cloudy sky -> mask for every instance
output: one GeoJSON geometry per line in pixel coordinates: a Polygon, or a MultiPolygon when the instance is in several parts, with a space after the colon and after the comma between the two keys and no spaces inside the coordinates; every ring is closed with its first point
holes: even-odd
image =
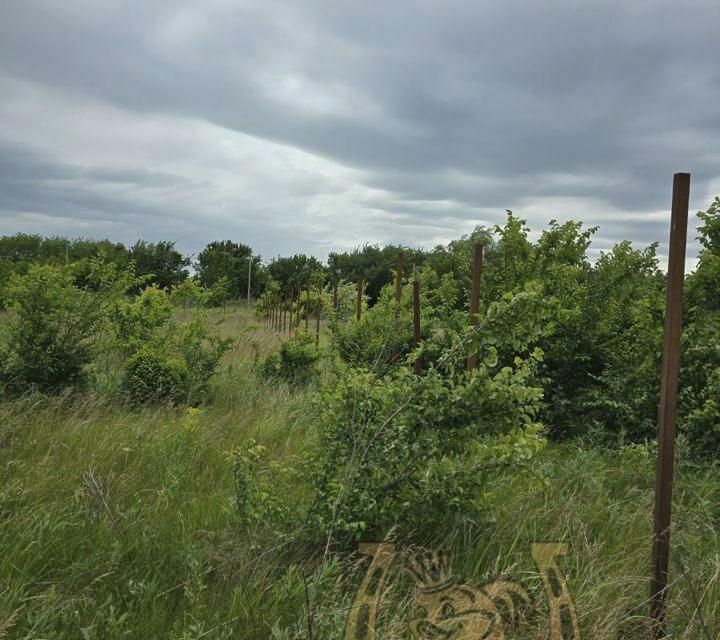
{"type": "Polygon", "coordinates": [[[1,0],[0,5],[0,235],[20,231],[133,241],[137,238],[175,240],[183,251],[196,254],[209,240],[229,238],[249,243],[266,257],[304,250],[324,258],[329,250],[377,241],[430,247],[468,232],[477,224],[503,223],[506,208],[521,214],[536,231],[550,219],[578,219],[601,227],[592,248],[602,251],[625,237],[641,245],[666,240],[672,177],[677,170],[693,173],[691,210],[703,209],[720,190],[720,2],[714,0],[453,1],[237,0],[62,0],[1,0]]]}

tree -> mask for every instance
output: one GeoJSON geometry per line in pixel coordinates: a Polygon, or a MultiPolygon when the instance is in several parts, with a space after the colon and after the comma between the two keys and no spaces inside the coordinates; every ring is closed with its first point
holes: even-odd
{"type": "Polygon", "coordinates": [[[383,287],[393,281],[398,254],[401,250],[405,255],[405,264],[421,266],[425,255],[422,250],[409,248],[398,245],[387,245],[381,248],[377,245],[366,244],[349,252],[333,252],[328,255],[328,271],[331,278],[343,281],[355,282],[362,277],[365,292],[371,305],[377,301],[383,287]]]}
{"type": "Polygon", "coordinates": [[[268,275],[279,285],[280,292],[287,292],[291,287],[297,290],[307,286],[308,278],[315,279],[321,274],[324,276],[325,270],[321,262],[314,257],[303,254],[296,254],[290,257],[280,257],[270,262],[267,266],[268,275]]]}
{"type": "Polygon", "coordinates": [[[33,264],[26,275],[13,274],[6,288],[4,296],[9,318],[2,328],[0,343],[0,387],[20,394],[34,388],[44,391],[54,391],[64,386],[84,381],[86,367],[92,360],[101,330],[113,314],[117,304],[133,282],[132,274],[118,271],[115,266],[94,259],[89,266],[91,286],[81,288],[76,285],[75,265],[59,267],[33,264]]]}
{"type": "Polygon", "coordinates": [[[163,289],[169,289],[183,282],[188,276],[187,268],[190,264],[190,259],[185,257],[175,249],[175,242],[163,241],[155,243],[138,240],[130,250],[130,257],[134,262],[136,276],[150,276],[148,284],[153,284],[163,289]]]}
{"type": "Polygon", "coordinates": [[[229,295],[234,298],[243,298],[247,293],[249,262],[251,260],[251,294],[256,298],[263,289],[264,277],[260,256],[253,255],[251,247],[242,243],[237,243],[230,240],[214,241],[208,244],[199,255],[196,268],[200,284],[204,287],[211,288],[219,282],[222,278],[226,278],[229,295]]]}

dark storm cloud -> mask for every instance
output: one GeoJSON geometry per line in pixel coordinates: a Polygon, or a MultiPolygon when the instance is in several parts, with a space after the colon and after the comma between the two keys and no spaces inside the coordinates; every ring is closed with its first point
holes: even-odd
{"type": "MultiPolygon", "coordinates": [[[[166,117],[169,123],[205,121],[219,128],[307,152],[335,166],[356,171],[343,188],[327,186],[317,177],[287,178],[283,200],[263,181],[241,204],[247,223],[243,233],[283,250],[325,248],[334,240],[345,244],[380,239],[422,243],[467,232],[473,222],[502,223],[505,208],[532,210],[531,226],[537,227],[553,217],[574,217],[601,224],[597,246],[625,237],[643,244],[666,238],[667,221],[648,214],[668,209],[671,176],[676,170],[693,172],[693,207],[703,207],[720,180],[720,55],[715,35],[720,19],[720,2],[501,2],[494,3],[397,1],[389,3],[270,2],[146,3],[5,1],[0,9],[0,73],[14,82],[21,81],[78,102],[107,105],[135,119],[166,117]],[[350,212],[359,207],[371,212],[361,238],[347,230],[337,197],[350,212]],[[311,210],[318,227],[310,231],[300,212],[287,211],[288,204],[311,210]],[[268,228],[294,233],[296,240],[273,237],[268,228]],[[543,203],[563,209],[540,213],[543,203]],[[366,190],[357,196],[352,183],[366,190]]],[[[7,212],[32,211],[67,216],[77,207],[79,216],[147,215],[149,222],[136,228],[141,234],[157,215],[193,220],[193,199],[147,197],[154,188],[196,194],[207,188],[216,207],[236,206],[214,177],[199,178],[152,166],[159,160],[145,157],[140,139],[134,157],[114,164],[107,160],[22,159],[22,135],[12,132],[16,152],[0,150],[0,179],[5,190],[0,204],[7,212]],[[136,185],[137,190],[113,191],[113,184],[136,185]]],[[[191,248],[212,238],[187,235],[179,240],[191,248]]],[[[223,236],[223,217],[204,226],[223,236]]],[[[52,103],[38,109],[38,118],[52,118],[52,103]]],[[[215,209],[194,212],[211,220],[215,209]]]]}

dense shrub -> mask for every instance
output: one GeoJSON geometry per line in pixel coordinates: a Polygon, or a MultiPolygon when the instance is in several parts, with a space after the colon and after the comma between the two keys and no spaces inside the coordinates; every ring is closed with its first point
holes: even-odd
{"type": "Polygon", "coordinates": [[[467,328],[455,335],[435,366],[420,378],[402,366],[381,377],[358,368],[332,381],[318,399],[320,444],[308,467],[314,497],[310,521],[330,541],[345,544],[356,538],[378,539],[394,526],[401,533],[442,522],[456,513],[467,514],[482,505],[483,486],[500,468],[511,467],[517,470],[543,446],[542,425],[537,421],[542,395],[535,373],[543,352],[532,346],[548,331],[554,305],[535,287],[488,305],[476,329],[467,328]],[[466,353],[476,351],[479,365],[471,375],[466,374],[466,353]]]}
{"type": "Polygon", "coordinates": [[[320,353],[314,343],[314,337],[300,331],[294,340],[289,340],[282,343],[278,352],[269,354],[258,367],[262,376],[271,379],[279,379],[292,384],[305,384],[315,379],[318,374],[318,364],[320,357],[320,353]]]}
{"type": "Polygon", "coordinates": [[[219,366],[220,360],[232,343],[232,339],[222,339],[210,334],[199,316],[187,324],[167,324],[164,332],[158,333],[138,347],[136,351],[124,361],[124,387],[130,399],[138,403],[159,402],[177,402],[195,404],[204,401],[208,395],[210,379],[219,366]]]}
{"type": "Polygon", "coordinates": [[[140,403],[146,403],[164,401],[176,401],[187,397],[190,390],[190,376],[187,365],[182,359],[170,356],[152,347],[142,347],[125,361],[125,385],[130,398],[134,401],[140,403]]]}
{"type": "Polygon", "coordinates": [[[31,265],[26,275],[13,274],[5,288],[3,298],[9,314],[0,343],[0,384],[9,391],[20,392],[35,388],[44,391],[55,391],[65,386],[79,384],[86,379],[86,367],[93,359],[101,331],[107,327],[118,301],[135,280],[129,274],[112,265],[91,259],[87,264],[78,263],[62,268],[46,265],[31,265]],[[75,284],[76,271],[80,268],[87,272],[88,286],[82,289],[75,284]]]}
{"type": "MultiPolygon", "coordinates": [[[[354,318],[344,323],[339,316],[331,314],[329,325],[333,347],[342,361],[354,367],[363,367],[376,373],[381,374],[394,366],[404,365],[408,353],[413,350],[412,341],[412,281],[408,280],[403,284],[400,304],[395,301],[395,284],[387,285],[381,292],[377,303],[363,312],[359,321],[354,318]]],[[[460,289],[450,273],[440,276],[428,266],[416,272],[421,292],[421,341],[428,361],[434,359],[447,344],[448,331],[454,331],[467,324],[467,313],[455,309],[460,289]]]]}
{"type": "Polygon", "coordinates": [[[168,295],[165,291],[153,285],[142,290],[138,296],[133,299],[125,299],[118,303],[115,313],[114,322],[117,337],[119,341],[121,350],[125,353],[132,353],[145,344],[153,339],[158,328],[168,321],[172,314],[172,306],[168,295]]]}

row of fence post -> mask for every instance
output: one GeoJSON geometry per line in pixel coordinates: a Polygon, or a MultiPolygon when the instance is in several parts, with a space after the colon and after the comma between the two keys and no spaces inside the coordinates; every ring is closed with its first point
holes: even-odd
{"type": "MultiPolygon", "coordinates": [[[[302,292],[299,288],[296,302],[292,285],[288,297],[283,294],[276,294],[267,306],[264,317],[265,323],[278,332],[292,337],[294,325],[297,337],[297,330],[300,325],[301,299],[302,292]],[[295,320],[293,324],[293,305],[295,305],[295,320]]],[[[476,325],[479,306],[483,259],[483,245],[477,242],[474,247],[469,323],[471,327],[476,325]]],[[[421,333],[420,306],[420,283],[413,269],[412,296],[413,319],[412,324],[412,346],[415,350],[419,345],[421,333]]],[[[396,320],[400,311],[402,298],[404,255],[402,251],[398,252],[395,274],[395,292],[394,297],[396,320]]],[[[323,286],[319,284],[316,298],[315,313],[315,343],[319,346],[320,336],[323,286]]],[[[361,275],[357,280],[355,314],[357,322],[362,316],[364,279],[361,275]]],[[[309,332],[309,324],[311,304],[311,280],[308,279],[306,288],[305,317],[305,331],[309,332]]],[[[332,290],[332,305],[335,312],[338,308],[338,279],[334,279],[332,290]]],[[[472,353],[467,360],[467,369],[470,373],[476,367],[476,356],[472,353]]],[[[422,366],[422,360],[419,355],[414,361],[413,368],[415,373],[420,373],[422,366]]],[[[393,344],[391,354],[391,362],[395,362],[400,355],[397,345],[393,344]]]]}
{"type": "MultiPolygon", "coordinates": [[[[658,457],[657,461],[650,603],[651,634],[658,639],[663,633],[667,598],[674,463],[675,428],[680,357],[681,322],[690,181],[690,174],[679,173],[674,175],[672,202],[668,273],[659,413],[658,418],[658,457]]],[[[474,247],[471,294],[469,304],[469,325],[476,326],[478,318],[483,259],[483,246],[477,242],[474,247]]],[[[420,282],[414,276],[412,290],[413,324],[412,348],[419,347],[421,334],[420,315],[420,282]]],[[[278,296],[266,311],[266,322],[279,330],[285,331],[286,298],[278,296]]],[[[400,312],[402,294],[403,256],[401,251],[397,257],[395,289],[396,314],[400,312]]],[[[364,280],[362,276],[357,280],[356,320],[361,320],[364,280]]],[[[319,344],[322,285],[319,288],[316,305],[316,345],[319,344]]],[[[310,283],[308,279],[306,304],[305,327],[307,332],[310,312],[310,283]]],[[[471,353],[467,359],[467,371],[472,373],[477,363],[477,354],[471,353]]],[[[333,285],[333,308],[338,309],[337,279],[333,285]]],[[[414,373],[420,374],[423,361],[419,355],[414,362],[414,373]]],[[[300,322],[300,294],[298,290],[296,328],[300,322]]],[[[399,356],[398,346],[393,346],[391,359],[395,361],[399,356]]],[[[291,287],[290,297],[292,314],[293,291],[291,287]]]]}

